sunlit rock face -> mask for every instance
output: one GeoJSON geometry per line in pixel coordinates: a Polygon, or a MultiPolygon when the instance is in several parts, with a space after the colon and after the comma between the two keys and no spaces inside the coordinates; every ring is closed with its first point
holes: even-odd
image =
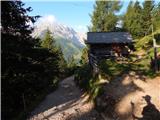
{"type": "Polygon", "coordinates": [[[44,31],[48,29],[49,30],[51,30],[49,31],[55,35],[53,36],[56,36],[63,37],[63,38],[71,41],[78,46],[84,47],[82,46],[86,45],[84,44],[84,40],[82,39],[85,39],[86,35],[85,37],[84,33],[77,33],[74,29],[63,24],[58,22],[53,15],[47,15],[49,16],[45,16],[39,19],[35,26],[35,29],[34,32],[31,34],[35,37],[37,37],[41,36],[44,31]]]}
{"type": "Polygon", "coordinates": [[[48,29],[51,33],[55,39],[57,45],[61,47],[63,53],[66,60],[69,61],[69,57],[70,59],[72,55],[77,61],[80,59],[82,50],[85,46],[84,39],[86,39],[86,34],[84,33],[79,33],[74,30],[74,29],[63,24],[56,20],[56,18],[52,15],[47,15],[49,16],[45,16],[41,18],[40,18],[34,26],[34,30],[32,34],[32,36],[37,38],[38,37],[43,39],[44,36],[47,30],[48,29]]]}

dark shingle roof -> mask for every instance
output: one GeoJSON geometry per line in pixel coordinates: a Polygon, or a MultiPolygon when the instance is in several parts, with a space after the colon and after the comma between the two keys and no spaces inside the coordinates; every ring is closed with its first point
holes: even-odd
{"type": "Polygon", "coordinates": [[[132,43],[132,36],[127,32],[88,32],[87,35],[87,39],[86,43],[90,44],[101,43],[107,44],[114,43],[132,43]]]}

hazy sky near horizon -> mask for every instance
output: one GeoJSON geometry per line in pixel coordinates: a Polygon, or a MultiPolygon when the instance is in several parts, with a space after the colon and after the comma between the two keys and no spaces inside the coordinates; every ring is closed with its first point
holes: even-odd
{"type": "MultiPolygon", "coordinates": [[[[91,19],[89,15],[90,13],[91,15],[93,11],[93,7],[95,3],[95,0],[79,0],[75,1],[71,0],[67,1],[68,0],[58,0],[60,1],[52,0],[45,0],[47,1],[39,0],[32,0],[34,1],[28,0],[23,0],[24,4],[25,2],[25,7],[32,7],[33,11],[28,14],[33,15],[38,15],[42,16],[53,15],[57,21],[75,29],[78,32],[86,32],[87,30],[87,26],[90,25],[90,21],[91,19]]],[[[119,13],[117,14],[122,14],[126,11],[129,1],[130,0],[122,0],[123,6],[119,13]]],[[[142,1],[144,0],[140,0],[142,1]]]]}

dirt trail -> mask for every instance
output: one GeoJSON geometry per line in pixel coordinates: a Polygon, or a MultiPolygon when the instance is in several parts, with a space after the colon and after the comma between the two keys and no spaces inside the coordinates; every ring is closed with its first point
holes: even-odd
{"type": "MultiPolygon", "coordinates": [[[[126,74],[114,80],[109,84],[105,87],[106,93],[110,95],[117,100],[116,105],[115,103],[114,110],[117,117],[118,115],[118,120],[133,120],[133,118],[132,114],[140,118],[143,118],[143,120],[147,120],[149,119],[145,119],[142,111],[144,110],[144,107],[148,105],[148,111],[152,111],[155,112],[153,110],[150,110],[148,103],[147,105],[147,100],[142,96],[146,96],[146,95],[150,96],[151,100],[150,101],[153,106],[159,111],[160,111],[160,76],[152,79],[147,78],[141,75],[136,75],[135,72],[130,72],[132,73],[126,74]],[[132,101],[132,105],[131,103],[132,101]]],[[[156,119],[152,119],[154,120],[158,120],[158,118],[156,119]]],[[[152,109],[154,107],[150,108],[152,109]]],[[[107,114],[107,111],[106,112],[107,114]]]]}
{"type": "Polygon", "coordinates": [[[93,109],[93,103],[89,102],[85,102],[87,101],[87,97],[83,94],[80,91],[77,87],[74,82],[74,76],[67,78],[60,82],[58,89],[54,92],[48,95],[42,103],[31,113],[31,117],[27,120],[101,120],[101,119],[98,113],[94,110],[93,109]]]}
{"type": "MultiPolygon", "coordinates": [[[[102,119],[109,120],[149,120],[144,118],[144,116],[142,112],[145,106],[147,106],[147,101],[142,97],[148,95],[151,97],[152,110],[149,113],[156,109],[160,112],[160,77],[157,77],[153,79],[149,79],[144,76],[140,75],[136,75],[135,72],[131,72],[131,73],[123,75],[113,80],[105,86],[105,91],[106,95],[112,96],[116,101],[115,105],[107,106],[107,111],[104,110],[102,115],[103,119],[100,116],[93,108],[94,107],[93,103],[85,102],[87,101],[87,97],[83,94],[80,91],[74,83],[74,78],[73,76],[66,79],[61,82],[60,81],[59,87],[56,91],[48,95],[44,101],[32,112],[32,115],[29,120],[104,120],[102,119]],[[115,118],[109,117],[107,116],[108,113],[114,114],[115,118]],[[143,119],[133,119],[133,114],[138,117],[143,119]],[[155,109],[153,109],[154,105],[155,109]]],[[[108,102],[104,99],[103,98],[101,103],[103,103],[108,102]]],[[[152,119],[155,120],[159,120],[159,118],[155,118],[157,119],[152,119]]]]}

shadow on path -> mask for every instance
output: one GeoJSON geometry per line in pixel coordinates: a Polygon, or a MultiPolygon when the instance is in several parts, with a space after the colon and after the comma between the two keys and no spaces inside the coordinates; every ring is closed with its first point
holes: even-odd
{"type": "MultiPolygon", "coordinates": [[[[146,107],[145,105],[141,114],[144,116],[142,117],[141,118],[136,116],[133,114],[132,115],[134,120],[160,120],[160,112],[152,102],[151,104],[151,97],[148,95],[144,96],[143,97],[143,98],[146,102],[147,103],[146,107]]],[[[134,109],[134,103],[131,102],[132,109],[134,109]]]]}
{"type": "Polygon", "coordinates": [[[71,77],[64,79],[61,83],[60,81],[59,86],[57,90],[50,94],[46,96],[45,100],[31,113],[31,116],[33,116],[44,112],[48,110],[53,108],[54,109],[58,111],[59,111],[63,108],[62,107],[65,109],[74,105],[73,103],[74,103],[82,96],[82,92],[81,94],[80,92],[76,87],[73,81],[74,80],[74,76],[71,76],[71,77]],[[66,107],[63,107],[64,106],[66,107]]]}
{"type": "Polygon", "coordinates": [[[92,108],[94,107],[92,103],[86,102],[88,98],[86,95],[81,92],[75,84],[74,81],[74,76],[73,76],[66,79],[59,83],[59,88],[54,92],[48,95],[44,101],[31,113],[31,118],[30,116],[29,120],[101,120],[99,116],[98,118],[98,113],[92,108]]]}

